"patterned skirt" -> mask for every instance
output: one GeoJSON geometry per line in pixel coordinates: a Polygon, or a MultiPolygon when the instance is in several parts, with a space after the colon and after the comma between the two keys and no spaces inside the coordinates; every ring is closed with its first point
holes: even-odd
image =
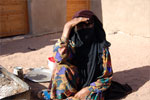
{"type": "MultiPolygon", "coordinates": [[[[79,76],[78,70],[76,66],[64,64],[59,64],[55,69],[53,73],[52,80],[50,84],[49,91],[45,96],[50,97],[44,100],[49,100],[53,99],[52,100],[56,99],[60,100],[64,99],[62,100],[80,100],[76,98],[67,99],[69,98],[67,97],[71,97],[73,96],[78,92],[79,88],[78,86],[80,85],[80,79],[83,78],[79,76]]],[[[96,93],[92,92],[83,100],[104,100],[103,95],[102,97],[102,93],[96,93]]]]}

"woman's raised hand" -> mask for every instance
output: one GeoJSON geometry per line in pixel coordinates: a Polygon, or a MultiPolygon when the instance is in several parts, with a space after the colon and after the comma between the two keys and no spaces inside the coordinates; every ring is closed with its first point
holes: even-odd
{"type": "Polygon", "coordinates": [[[81,17],[77,17],[79,18],[75,18],[67,22],[64,27],[63,32],[61,39],[64,40],[65,40],[66,37],[66,40],[69,36],[71,28],[82,22],[86,22],[90,19],[89,18],[81,17]]]}
{"type": "Polygon", "coordinates": [[[90,19],[89,18],[81,17],[77,17],[79,18],[75,18],[67,22],[66,25],[70,26],[71,28],[82,22],[86,22],[90,19]]]}

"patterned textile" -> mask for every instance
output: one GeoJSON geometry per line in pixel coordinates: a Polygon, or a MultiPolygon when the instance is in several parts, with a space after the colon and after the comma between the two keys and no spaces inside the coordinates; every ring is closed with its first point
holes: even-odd
{"type": "MultiPolygon", "coordinates": [[[[52,85],[50,91],[51,91],[50,93],[51,99],[59,99],[74,100],[78,100],[77,98],[67,99],[68,97],[73,96],[78,92],[78,86],[80,83],[80,79],[83,78],[79,76],[77,66],[72,65],[70,62],[72,60],[75,50],[74,51],[75,46],[73,42],[74,41],[70,41],[65,43],[63,42],[59,39],[55,45],[54,44],[53,52],[55,60],[58,64],[56,69],[54,73],[53,74],[52,81],[52,85]]],[[[103,61],[103,70],[104,68],[102,75],[100,72],[100,75],[95,82],[91,83],[90,86],[88,86],[90,93],[86,98],[86,100],[103,100],[103,91],[104,91],[110,87],[112,78],[113,70],[112,72],[111,60],[109,50],[109,48],[103,48],[103,53],[102,57],[103,61]]],[[[97,67],[99,67],[98,65],[97,67]]]]}

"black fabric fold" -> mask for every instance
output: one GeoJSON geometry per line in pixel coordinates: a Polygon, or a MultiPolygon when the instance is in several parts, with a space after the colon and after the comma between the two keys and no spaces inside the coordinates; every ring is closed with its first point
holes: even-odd
{"type": "Polygon", "coordinates": [[[89,84],[97,80],[97,77],[101,75],[103,72],[102,60],[103,48],[111,46],[110,45],[110,44],[106,39],[105,31],[104,31],[102,23],[99,20],[94,14],[94,13],[88,10],[83,10],[76,13],[73,18],[84,17],[89,18],[89,23],[94,23],[94,25],[92,28],[82,29],[78,31],[75,30],[75,28],[72,28],[69,39],[73,41],[74,41],[75,45],[75,57],[72,59],[76,62],[74,64],[77,66],[81,77],[82,77],[80,81],[81,83],[80,89],[84,87],[91,85],[89,84]]]}
{"type": "Polygon", "coordinates": [[[112,83],[110,87],[111,88],[109,88],[103,93],[105,98],[105,100],[119,100],[126,97],[126,96],[132,92],[132,88],[127,84],[121,84],[115,81],[112,81],[112,83]]]}

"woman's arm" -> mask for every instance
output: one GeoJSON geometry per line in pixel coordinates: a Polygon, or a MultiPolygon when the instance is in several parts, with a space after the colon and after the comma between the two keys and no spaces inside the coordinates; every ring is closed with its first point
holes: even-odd
{"type": "Polygon", "coordinates": [[[89,18],[79,17],[80,18],[75,18],[67,22],[64,26],[63,33],[61,37],[62,41],[67,41],[67,40],[69,37],[71,29],[78,24],[82,22],[86,22],[90,19],[89,18]]]}
{"type": "Polygon", "coordinates": [[[103,92],[104,91],[110,87],[113,73],[111,62],[111,59],[110,54],[108,48],[104,48],[102,57],[103,61],[103,70],[104,68],[103,73],[101,76],[99,76],[97,81],[90,84],[89,89],[91,91],[103,92]]]}
{"type": "Polygon", "coordinates": [[[69,43],[69,38],[68,40],[70,33],[70,32],[72,28],[73,27],[79,23],[81,22],[85,22],[90,19],[88,18],[78,17],[80,18],[75,18],[65,24],[64,27],[63,32],[61,37],[56,43],[53,48],[53,57],[54,57],[56,62],[60,63],[64,62],[69,59],[71,59],[73,54],[72,55],[73,50],[72,49],[74,48],[74,44],[72,43],[73,42],[69,43]]]}

